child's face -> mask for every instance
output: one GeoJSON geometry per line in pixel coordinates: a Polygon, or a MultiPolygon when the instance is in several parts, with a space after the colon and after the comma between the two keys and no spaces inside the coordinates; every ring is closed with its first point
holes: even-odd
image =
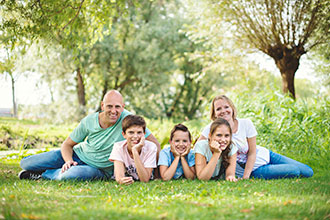
{"type": "Polygon", "coordinates": [[[191,141],[189,139],[189,133],[187,132],[181,131],[179,130],[174,133],[172,140],[170,140],[171,147],[172,146],[174,146],[177,152],[180,154],[184,153],[186,151],[187,147],[191,145],[191,141]]]}
{"type": "Polygon", "coordinates": [[[145,134],[143,130],[143,127],[139,126],[132,126],[128,128],[127,128],[125,132],[125,134],[123,131],[123,136],[127,141],[128,146],[133,146],[139,143],[141,139],[145,134]]]}
{"type": "Polygon", "coordinates": [[[218,126],[210,137],[210,142],[215,141],[219,143],[220,145],[221,150],[225,150],[228,146],[230,142],[231,138],[230,131],[228,127],[229,126],[223,125],[219,125],[221,126],[218,126]]]}

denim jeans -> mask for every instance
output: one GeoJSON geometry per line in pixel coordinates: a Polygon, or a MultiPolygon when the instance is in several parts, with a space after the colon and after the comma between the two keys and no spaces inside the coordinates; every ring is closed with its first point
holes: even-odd
{"type": "MultiPolygon", "coordinates": [[[[301,177],[309,177],[313,176],[313,172],[312,168],[304,164],[282,155],[270,151],[270,162],[267,164],[260,167],[251,172],[251,177],[257,178],[268,179],[290,178],[301,177]]],[[[244,169],[242,166],[237,163],[236,166],[236,175],[239,177],[243,177],[244,169]]]]}
{"type": "Polygon", "coordinates": [[[100,169],[92,167],[81,161],[77,155],[73,151],[73,160],[79,164],[72,167],[66,171],[62,173],[61,170],[62,167],[65,162],[62,157],[60,150],[54,150],[52,151],[46,152],[39,154],[29,156],[22,159],[20,163],[21,168],[25,170],[33,171],[42,172],[42,178],[46,179],[55,180],[69,180],[67,179],[83,180],[102,179],[106,177],[104,173],[100,169]]]}

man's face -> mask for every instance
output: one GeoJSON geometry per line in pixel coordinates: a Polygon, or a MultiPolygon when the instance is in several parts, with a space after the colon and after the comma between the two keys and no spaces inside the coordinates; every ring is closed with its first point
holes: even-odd
{"type": "Polygon", "coordinates": [[[106,96],[102,102],[101,103],[101,109],[104,111],[107,121],[112,125],[116,123],[124,109],[124,107],[123,100],[121,96],[116,94],[111,94],[107,96],[106,96]]]}

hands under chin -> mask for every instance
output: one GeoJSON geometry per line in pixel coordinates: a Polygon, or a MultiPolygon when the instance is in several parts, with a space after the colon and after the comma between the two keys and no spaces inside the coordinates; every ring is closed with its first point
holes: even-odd
{"type": "Polygon", "coordinates": [[[213,153],[221,153],[222,151],[220,147],[220,144],[216,141],[212,141],[210,144],[210,148],[213,153]]]}
{"type": "Polygon", "coordinates": [[[136,151],[140,152],[142,148],[145,144],[145,137],[143,137],[145,136],[141,137],[140,142],[134,146],[133,147],[132,149],[134,150],[138,150],[136,151]]]}

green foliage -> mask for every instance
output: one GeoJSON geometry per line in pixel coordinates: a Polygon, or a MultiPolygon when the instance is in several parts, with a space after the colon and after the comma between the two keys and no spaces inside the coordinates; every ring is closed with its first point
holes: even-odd
{"type": "Polygon", "coordinates": [[[39,122],[35,122],[27,120],[12,120],[5,118],[0,118],[1,125],[0,128],[0,150],[21,150],[39,148],[49,148],[60,147],[63,142],[73,130],[76,124],[66,125],[64,124],[60,126],[53,125],[47,124],[42,124],[39,122]]]}
{"type": "Polygon", "coordinates": [[[236,183],[221,181],[197,181],[180,180],[165,182],[157,180],[146,183],[137,182],[129,186],[122,186],[112,181],[92,181],[88,182],[68,181],[30,181],[18,180],[16,174],[19,170],[16,164],[12,165],[0,163],[0,214],[5,219],[110,219],[238,219],[289,219],[293,216],[297,219],[326,219],[329,214],[328,197],[330,190],[328,183],[330,179],[329,173],[317,174],[314,178],[304,179],[290,179],[265,181],[261,180],[240,181],[236,183]]]}
{"type": "Polygon", "coordinates": [[[50,0],[38,1],[34,0],[32,1],[1,1],[0,13],[1,17],[0,30],[3,34],[1,38],[2,43],[15,47],[17,43],[23,42],[28,43],[44,39],[50,42],[55,40],[67,48],[75,48],[77,45],[81,47],[92,44],[104,35],[104,27],[110,27],[113,19],[125,15],[125,12],[128,7],[135,7],[137,4],[133,1],[118,0],[114,1],[99,0],[95,1],[85,0],[76,0],[67,2],[50,0]]]}
{"type": "Polygon", "coordinates": [[[330,160],[330,156],[328,152],[330,151],[330,100],[325,97],[318,97],[293,101],[290,97],[284,96],[278,93],[253,93],[239,93],[239,95],[232,97],[238,110],[238,116],[243,118],[246,117],[251,119],[255,125],[258,131],[257,144],[261,145],[274,151],[321,169],[326,169],[330,160]]]}

